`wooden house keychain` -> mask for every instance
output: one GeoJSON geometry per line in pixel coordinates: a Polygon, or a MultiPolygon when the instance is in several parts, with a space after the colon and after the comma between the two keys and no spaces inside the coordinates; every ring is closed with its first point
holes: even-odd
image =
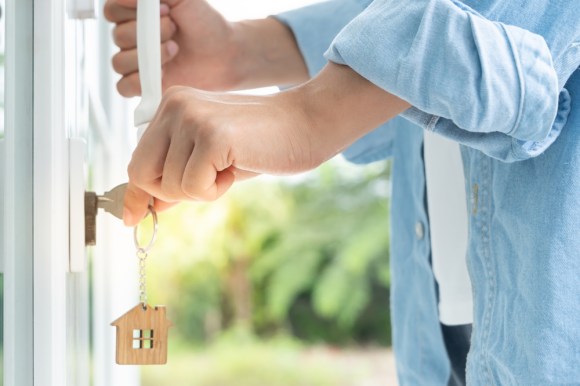
{"type": "Polygon", "coordinates": [[[139,266],[139,282],[140,302],[130,310],[111,324],[116,327],[116,363],[122,365],[142,365],[167,364],[168,330],[173,324],[167,319],[165,306],[158,306],[152,307],[147,304],[146,271],[146,264],[149,253],[156,239],[158,224],[156,213],[152,206],[148,206],[153,222],[153,232],[150,242],[145,246],[141,246],[139,242],[139,225],[135,226],[134,233],[134,239],[139,266]]]}

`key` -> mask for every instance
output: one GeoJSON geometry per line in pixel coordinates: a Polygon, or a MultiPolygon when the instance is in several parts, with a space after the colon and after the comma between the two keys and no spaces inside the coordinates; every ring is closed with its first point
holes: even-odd
{"type": "Polygon", "coordinates": [[[123,209],[124,197],[127,185],[126,183],[115,187],[101,196],[98,195],[94,192],[85,192],[85,245],[92,246],[96,245],[96,218],[99,208],[101,208],[122,220],[123,214],[123,209]]]}
{"type": "Polygon", "coordinates": [[[106,192],[101,196],[97,196],[97,207],[103,209],[107,212],[122,220],[123,218],[124,197],[127,186],[127,182],[123,184],[119,185],[107,192],[106,192]]]}

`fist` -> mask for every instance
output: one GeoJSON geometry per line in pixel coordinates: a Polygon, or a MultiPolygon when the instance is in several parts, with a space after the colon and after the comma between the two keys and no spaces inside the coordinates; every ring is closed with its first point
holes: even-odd
{"type": "MultiPolygon", "coordinates": [[[[236,81],[236,76],[232,64],[237,53],[232,24],[228,22],[204,0],[163,0],[160,7],[161,43],[161,55],[163,70],[163,89],[176,85],[185,85],[210,90],[223,90],[232,88],[236,81]]],[[[136,42],[136,13],[137,0],[107,0],[104,9],[106,19],[116,24],[113,30],[113,40],[120,50],[112,59],[113,69],[122,76],[116,87],[121,95],[129,97],[139,95],[140,89],[136,42]]]]}

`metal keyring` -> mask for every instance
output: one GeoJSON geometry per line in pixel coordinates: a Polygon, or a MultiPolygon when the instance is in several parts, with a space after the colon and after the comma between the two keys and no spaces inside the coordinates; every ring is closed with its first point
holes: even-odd
{"type": "Polygon", "coordinates": [[[156,212],[153,207],[154,206],[149,205],[148,208],[150,214],[151,214],[153,221],[153,233],[151,239],[148,244],[144,247],[140,246],[138,238],[138,233],[139,223],[134,228],[134,244],[138,251],[145,253],[149,252],[153,245],[155,241],[157,236],[158,226],[158,221],[156,212]]]}

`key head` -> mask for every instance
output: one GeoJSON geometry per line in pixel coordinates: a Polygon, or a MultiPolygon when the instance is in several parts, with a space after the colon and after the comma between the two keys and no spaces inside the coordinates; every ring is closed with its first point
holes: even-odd
{"type": "Polygon", "coordinates": [[[102,208],[106,211],[112,214],[116,217],[122,220],[123,218],[124,198],[127,186],[127,183],[125,183],[117,186],[103,195],[98,197],[98,207],[102,208]]]}

